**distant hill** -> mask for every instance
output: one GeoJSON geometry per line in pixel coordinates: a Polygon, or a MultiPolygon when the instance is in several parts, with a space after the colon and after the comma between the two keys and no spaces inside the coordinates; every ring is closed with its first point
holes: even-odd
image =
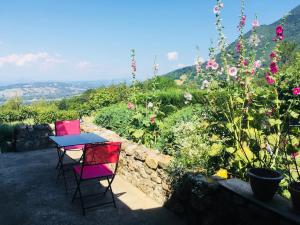
{"type": "MultiPolygon", "coordinates": [[[[286,19],[286,24],[284,25],[285,39],[287,41],[294,42],[298,46],[300,46],[300,4],[290,12],[286,19]]],[[[276,26],[281,22],[279,20],[269,25],[262,25],[258,27],[257,32],[260,42],[257,49],[263,49],[264,46],[267,46],[266,51],[268,54],[274,46],[272,39],[275,35],[275,30],[276,26]]],[[[196,72],[195,70],[195,66],[188,66],[168,73],[163,75],[175,80],[180,79],[181,75],[186,75],[187,77],[191,77],[195,76],[196,72]]],[[[228,46],[228,50],[232,50],[235,48],[237,40],[228,46]]],[[[249,39],[251,34],[251,30],[244,35],[244,39],[249,39]]],[[[262,55],[263,53],[262,51],[258,51],[258,55],[262,55]]]]}
{"type": "Polygon", "coordinates": [[[123,81],[119,80],[104,80],[102,81],[82,81],[60,82],[38,82],[17,84],[7,85],[0,86],[0,105],[9,99],[15,97],[21,97],[24,103],[28,103],[36,101],[41,99],[50,100],[58,100],[67,97],[78,95],[89,89],[97,88],[103,86],[107,86],[113,84],[117,84],[123,81]]]}

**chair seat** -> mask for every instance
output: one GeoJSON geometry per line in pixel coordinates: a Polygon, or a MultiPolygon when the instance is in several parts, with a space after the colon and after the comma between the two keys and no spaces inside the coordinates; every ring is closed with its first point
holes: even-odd
{"type": "MultiPolygon", "coordinates": [[[[106,165],[102,164],[97,164],[99,165],[94,165],[84,166],[83,169],[82,179],[90,179],[104,177],[108,177],[113,175],[113,173],[106,165]]],[[[81,168],[83,168],[79,165],[73,167],[75,172],[80,176],[81,172],[81,168]]]]}
{"type": "Polygon", "coordinates": [[[69,151],[72,150],[72,151],[75,150],[73,151],[79,150],[83,150],[84,149],[84,145],[76,145],[74,146],[68,146],[64,147],[64,149],[69,151]]]}

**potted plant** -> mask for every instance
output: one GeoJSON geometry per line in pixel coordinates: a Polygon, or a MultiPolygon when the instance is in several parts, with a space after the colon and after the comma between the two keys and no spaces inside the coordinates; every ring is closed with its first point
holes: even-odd
{"type": "Polygon", "coordinates": [[[300,180],[299,159],[300,143],[299,145],[300,133],[300,125],[298,124],[294,124],[293,122],[293,124],[289,126],[289,129],[287,141],[287,146],[286,148],[287,152],[286,157],[287,155],[287,161],[292,161],[289,163],[287,163],[290,177],[289,175],[290,180],[288,189],[291,195],[291,198],[292,206],[295,212],[300,213],[300,180]]]}

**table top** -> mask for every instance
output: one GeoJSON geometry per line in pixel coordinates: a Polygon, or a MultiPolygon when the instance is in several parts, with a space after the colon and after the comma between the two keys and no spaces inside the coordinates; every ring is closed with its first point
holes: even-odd
{"type": "Polygon", "coordinates": [[[49,136],[49,138],[53,141],[60,147],[72,146],[79,145],[89,144],[102,143],[108,142],[109,141],[93,133],[80,133],[82,134],[74,135],[55,136],[49,136]]]}

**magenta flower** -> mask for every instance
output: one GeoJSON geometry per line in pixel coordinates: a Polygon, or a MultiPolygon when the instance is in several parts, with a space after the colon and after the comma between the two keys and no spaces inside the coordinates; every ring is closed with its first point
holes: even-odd
{"type": "Polygon", "coordinates": [[[273,85],[275,82],[275,80],[267,73],[265,77],[268,84],[273,85]]]}
{"type": "Polygon", "coordinates": [[[238,71],[236,67],[232,67],[228,68],[228,71],[227,71],[230,76],[235,77],[236,76],[238,71]]]}
{"type": "Polygon", "coordinates": [[[270,59],[276,58],[277,57],[276,52],[272,51],[270,55],[270,59]]]}
{"type": "Polygon", "coordinates": [[[127,105],[127,108],[131,110],[135,109],[135,105],[133,103],[129,102],[127,105]]]}
{"type": "Polygon", "coordinates": [[[256,19],[252,21],[252,27],[255,28],[259,27],[260,25],[258,20],[256,19]]]}
{"type": "Polygon", "coordinates": [[[283,27],[280,25],[279,24],[276,28],[276,35],[278,39],[282,41],[284,38],[284,34],[283,27]]]}
{"type": "Polygon", "coordinates": [[[237,42],[236,47],[237,48],[235,48],[237,53],[240,53],[241,49],[241,43],[239,42],[237,42]]]}
{"type": "Polygon", "coordinates": [[[244,66],[248,66],[249,64],[249,62],[246,58],[243,63],[244,66]]]}
{"type": "Polygon", "coordinates": [[[300,86],[292,89],[294,97],[295,96],[296,96],[300,95],[300,86]]]}
{"type": "Polygon", "coordinates": [[[245,26],[246,22],[246,17],[244,14],[241,18],[239,26],[239,30],[240,29],[245,26]]]}
{"type": "Polygon", "coordinates": [[[276,62],[271,62],[270,66],[270,70],[272,74],[276,74],[279,70],[278,66],[276,62]]]}

